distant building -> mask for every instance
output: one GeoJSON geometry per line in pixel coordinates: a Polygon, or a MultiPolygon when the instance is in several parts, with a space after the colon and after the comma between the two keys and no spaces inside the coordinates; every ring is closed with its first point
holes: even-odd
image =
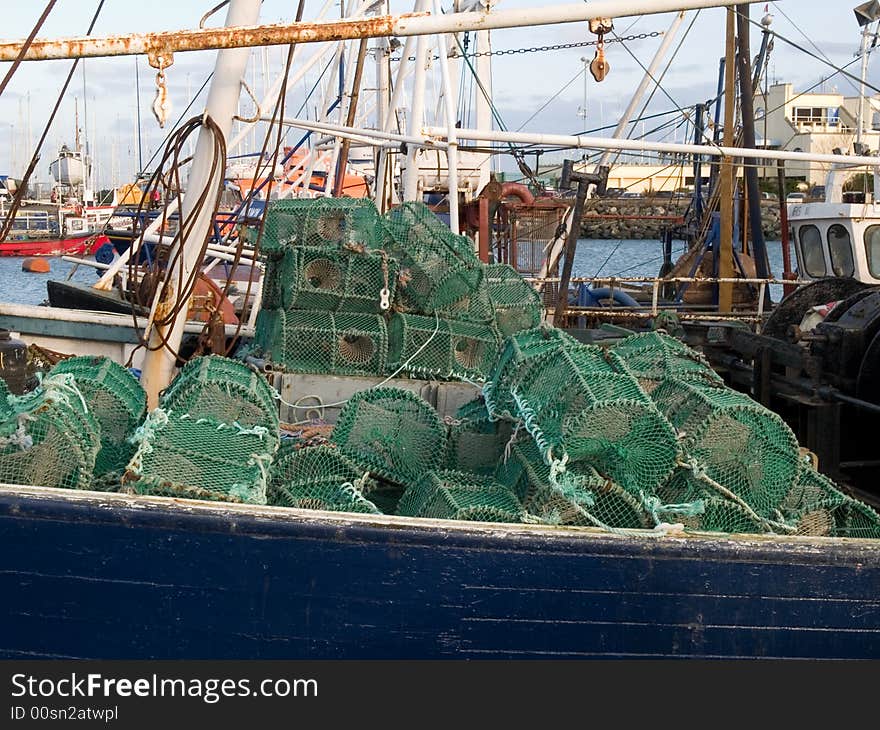
{"type": "MultiPolygon", "coordinates": [[[[826,154],[839,150],[843,154],[853,154],[856,137],[859,96],[847,97],[839,93],[796,93],[792,84],[783,83],[770,86],[766,94],[756,94],[754,103],[758,146],[763,148],[826,154]]],[[[865,98],[862,140],[868,154],[876,154],[880,146],[880,94],[865,98]]],[[[825,163],[805,163],[786,161],[786,177],[800,178],[810,185],[824,184],[829,165],[825,163]]],[[[776,161],[766,160],[767,166],[760,171],[762,176],[775,176],[776,161]]]]}
{"type": "MultiPolygon", "coordinates": [[[[651,164],[635,164],[631,163],[611,165],[607,185],[608,189],[623,189],[629,192],[647,194],[660,191],[673,191],[692,187],[694,182],[693,167],[691,163],[682,164],[678,158],[651,164]]],[[[551,187],[557,187],[561,173],[559,165],[542,165],[537,176],[551,187]]],[[[576,164],[577,171],[592,172],[596,164],[591,163],[585,166],[576,164]]]]}

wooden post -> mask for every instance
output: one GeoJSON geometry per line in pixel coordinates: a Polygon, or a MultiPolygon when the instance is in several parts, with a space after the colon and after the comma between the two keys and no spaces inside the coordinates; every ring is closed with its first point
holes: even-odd
{"type": "Polygon", "coordinates": [[[568,291],[574,258],[576,253],[578,239],[580,235],[582,219],[589,183],[582,179],[578,181],[578,190],[572,214],[573,218],[572,226],[569,230],[564,251],[564,260],[557,298],[557,303],[553,323],[555,327],[563,328],[568,304],[568,291]]]}
{"type": "MultiPolygon", "coordinates": [[[[719,278],[733,278],[733,219],[734,159],[725,156],[721,164],[720,223],[721,234],[718,267],[719,278]]],[[[728,148],[734,143],[735,82],[735,12],[732,7],[727,9],[726,41],[724,130],[723,145],[728,148]]],[[[731,312],[733,303],[733,285],[729,283],[719,283],[719,312],[731,312]]]]}
{"type": "MultiPolygon", "coordinates": [[[[742,125],[742,145],[746,148],[755,148],[756,142],[753,96],[754,92],[751,69],[751,57],[749,37],[749,5],[744,3],[735,7],[738,29],[738,61],[742,125]]],[[[758,172],[754,164],[744,166],[744,205],[751,234],[751,244],[757,276],[763,279],[769,278],[771,273],[763,234],[758,172]]],[[[743,251],[747,250],[745,244],[745,225],[743,231],[743,251]]],[[[769,292],[765,291],[766,297],[765,304],[769,302],[769,292]]]]}
{"type": "Polygon", "coordinates": [[[479,258],[484,264],[489,262],[490,226],[489,216],[490,210],[490,203],[487,197],[481,195],[479,198],[479,221],[478,244],[478,252],[479,258]]]}
{"type": "MultiPolygon", "coordinates": [[[[782,278],[788,280],[797,278],[791,267],[790,249],[789,228],[787,212],[785,176],[785,162],[779,159],[777,167],[780,226],[783,266],[782,278]]],[[[792,284],[783,284],[783,295],[788,296],[798,287],[792,284]]]]}

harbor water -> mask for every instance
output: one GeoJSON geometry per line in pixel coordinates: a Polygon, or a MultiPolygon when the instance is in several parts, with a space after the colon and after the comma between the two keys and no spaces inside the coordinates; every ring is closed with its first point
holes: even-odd
{"type": "MultiPolygon", "coordinates": [[[[580,239],[573,269],[573,277],[610,276],[633,277],[651,277],[656,276],[662,263],[662,242],[658,240],[614,240],[580,239]]],[[[49,257],[50,273],[34,273],[21,271],[22,259],[18,257],[0,257],[0,280],[3,284],[2,301],[35,305],[43,303],[46,299],[46,280],[66,280],[69,276],[73,281],[88,283],[96,281],[99,275],[95,269],[84,265],[76,266],[58,257],[49,257]]],[[[767,246],[772,273],[781,278],[782,266],[782,251],[780,241],[770,241],[767,246]]],[[[673,261],[684,252],[684,241],[675,241],[673,248],[673,261]]],[[[781,296],[781,286],[771,286],[771,297],[777,302],[781,296]]]]}

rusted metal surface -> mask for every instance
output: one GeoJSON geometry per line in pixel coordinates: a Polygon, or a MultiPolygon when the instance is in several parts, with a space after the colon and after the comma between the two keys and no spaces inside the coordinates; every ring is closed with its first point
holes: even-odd
{"type": "MultiPolygon", "coordinates": [[[[263,25],[259,26],[210,28],[102,37],[76,37],[53,40],[37,39],[32,43],[23,60],[44,60],[83,57],[119,56],[145,54],[152,56],[169,56],[175,52],[308,43],[394,35],[394,22],[405,16],[377,16],[369,18],[342,21],[263,25]]],[[[0,42],[0,61],[13,60],[20,51],[21,41],[0,42]]],[[[423,15],[410,13],[406,16],[423,15]]]]}
{"type": "MultiPolygon", "coordinates": [[[[437,16],[425,12],[331,21],[208,28],[100,37],[80,37],[35,40],[24,56],[24,61],[149,54],[160,55],[199,50],[223,49],[347,40],[376,37],[429,35],[444,33],[581,22],[601,17],[625,17],[736,4],[736,0],[598,0],[588,4],[580,3],[540,8],[453,13],[437,16]]],[[[19,54],[24,40],[0,42],[0,61],[13,61],[19,54]]]]}

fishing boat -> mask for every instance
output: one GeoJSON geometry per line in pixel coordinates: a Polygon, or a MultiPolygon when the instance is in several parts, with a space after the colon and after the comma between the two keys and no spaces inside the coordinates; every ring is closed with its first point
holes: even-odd
{"type": "Polygon", "coordinates": [[[105,235],[92,231],[88,231],[78,234],[60,233],[61,228],[53,210],[37,210],[30,208],[16,214],[6,238],[0,244],[0,256],[59,256],[64,254],[87,255],[92,253],[109,240],[105,235]]]}
{"type": "Polygon", "coordinates": [[[0,243],[0,256],[13,256],[17,257],[36,256],[58,256],[67,254],[80,255],[89,255],[110,240],[104,235],[91,233],[81,236],[24,238],[17,240],[8,239],[0,243]]]}
{"type": "MultiPolygon", "coordinates": [[[[579,502],[571,502],[576,471],[541,426],[552,410],[526,409],[529,386],[567,409],[596,396],[572,389],[572,380],[535,377],[509,398],[521,425],[494,445],[540,449],[546,458],[528,463],[564,492],[547,491],[563,500],[517,524],[524,513],[500,489],[490,519],[470,519],[462,494],[476,494],[477,476],[433,490],[455,508],[441,520],[412,498],[411,514],[383,514],[367,499],[396,477],[380,462],[330,485],[350,508],[334,512],[325,492],[289,506],[248,503],[245,482],[265,480],[263,453],[277,430],[246,422],[242,408],[234,429],[186,414],[175,422],[155,406],[186,395],[214,365],[244,377],[223,387],[263,406],[255,412],[296,433],[306,452],[352,454],[356,436],[398,450],[428,430],[436,439],[394,463],[414,481],[430,480],[447,452],[446,435],[466,421],[463,404],[500,414],[498,371],[483,384],[472,380],[483,365],[478,321],[452,328],[439,313],[459,298],[412,286],[407,315],[421,319],[423,333],[397,367],[375,366],[391,286],[418,280],[419,259],[341,246],[297,280],[278,267],[273,283],[306,282],[292,293],[317,304],[281,358],[253,350],[238,365],[207,359],[184,366],[190,383],[168,387],[189,322],[152,321],[146,348],[129,315],[0,305],[0,323],[27,339],[48,336],[43,347],[63,353],[103,354],[139,369],[149,416],[138,430],[138,451],[122,477],[129,490],[83,478],[81,489],[48,487],[49,461],[42,461],[42,483],[0,485],[0,541],[5,602],[0,655],[18,658],[536,658],[621,657],[875,658],[880,655],[880,540],[870,536],[871,512],[831,486],[787,441],[787,476],[810,474],[811,486],[842,502],[809,506],[796,525],[780,523],[772,510],[760,515],[740,497],[715,502],[764,534],[702,531],[709,523],[704,503],[671,504],[619,488],[639,474],[656,444],[668,445],[663,469],[685,469],[710,484],[677,445],[698,434],[666,426],[632,375],[598,372],[624,356],[611,351],[591,361],[596,382],[625,384],[643,416],[659,429],[640,441],[648,451],[632,453],[619,445],[601,456],[614,480],[585,469],[591,492],[579,502]],[[150,463],[182,452],[154,440],[171,428],[194,429],[188,452],[216,465],[235,456],[235,437],[252,447],[239,475],[205,480],[199,490],[177,490],[146,478],[150,463]],[[372,404],[386,390],[425,422],[401,419],[394,428],[380,426],[381,407],[358,429],[351,420],[354,404],[372,404]],[[441,332],[447,343],[445,372],[465,373],[460,379],[436,376],[411,364],[441,332]],[[287,356],[318,359],[329,353],[348,362],[336,372],[272,369],[287,356]],[[335,292],[351,260],[370,263],[379,287],[335,292]],[[378,328],[336,329],[338,297],[361,298],[357,315],[378,328]],[[322,452],[310,451],[315,412],[335,433],[322,452]],[[644,523],[617,527],[597,506],[609,501],[644,523]],[[841,506],[867,519],[867,529],[834,522],[841,506]],[[388,275],[398,265],[408,270],[402,279],[388,275]],[[821,536],[799,534],[801,523],[821,536]]],[[[214,136],[228,137],[248,55],[235,45],[353,39],[394,34],[412,38],[471,29],[606,19],[610,16],[736,4],[693,0],[595,3],[518,11],[478,10],[443,14],[420,3],[412,15],[259,27],[259,0],[231,0],[224,31],[205,45],[221,49],[207,109],[192,125],[206,128],[181,206],[193,242],[207,240],[214,213],[192,203],[202,190],[219,189],[218,169],[211,170],[214,136]]],[[[516,142],[515,134],[457,128],[451,115],[442,128],[423,128],[419,119],[405,134],[297,121],[305,128],[359,141],[379,141],[380,152],[407,142],[407,165],[399,176],[407,203],[385,210],[393,174],[379,173],[379,210],[390,222],[415,210],[417,222],[401,229],[421,246],[430,232],[451,251],[444,286],[472,288],[487,269],[462,247],[458,194],[448,196],[447,230],[422,206],[416,148],[443,149],[446,192],[459,190],[456,148],[464,140],[516,142]]],[[[11,399],[20,414],[67,412],[85,434],[92,429],[66,379],[55,376],[29,399],[11,399]]],[[[350,242],[362,208],[333,199],[312,201],[315,239],[350,242]]],[[[551,328],[533,327],[528,337],[563,343],[539,360],[548,369],[599,352],[551,328]]],[[[550,238],[510,250],[514,263],[558,239],[563,208],[549,203],[539,213],[550,238]]],[[[703,385],[687,385],[707,398],[726,393],[698,355],[675,349],[703,385]]],[[[191,245],[166,281],[186,280],[201,262],[201,251],[191,245]]],[[[623,414],[599,410],[589,414],[604,425],[595,438],[626,431],[623,414]]],[[[476,201],[474,220],[480,227],[505,191],[492,189],[476,201]]],[[[731,460],[752,448],[749,439],[716,433],[731,460]]],[[[570,147],[626,145],[622,140],[541,139],[570,147]]],[[[271,288],[260,311],[284,310],[285,292],[271,288]]],[[[767,152],[720,147],[695,151],[722,157],[767,152]]],[[[145,37],[132,37],[114,53],[145,53],[145,37]]],[[[163,50],[194,47],[184,33],[174,33],[163,50]]],[[[486,435],[496,438],[495,426],[465,432],[462,445],[486,435]]],[[[289,230],[274,233],[276,252],[290,246],[289,230]]],[[[419,39],[403,49],[426,58],[430,48],[419,39]]],[[[627,340],[629,333],[605,330],[611,348],[627,340]]],[[[36,59],[54,51],[35,41],[30,51],[36,59]]],[[[298,203],[274,207],[281,215],[304,210],[298,203]]],[[[527,316],[545,307],[529,293],[527,316]]],[[[0,59],[21,49],[0,43],[0,59]]],[[[769,465],[756,455],[750,475],[769,465]]],[[[548,266],[533,260],[538,276],[548,276],[548,266]]],[[[58,447],[51,455],[61,461],[68,450],[58,447]]],[[[77,53],[88,53],[90,40],[82,40],[77,53]]],[[[494,452],[477,446],[477,460],[494,452]]],[[[476,250],[490,250],[486,235],[476,250]]],[[[735,401],[751,414],[757,406],[735,401]]],[[[581,189],[596,182],[582,176],[581,189]]]]}

